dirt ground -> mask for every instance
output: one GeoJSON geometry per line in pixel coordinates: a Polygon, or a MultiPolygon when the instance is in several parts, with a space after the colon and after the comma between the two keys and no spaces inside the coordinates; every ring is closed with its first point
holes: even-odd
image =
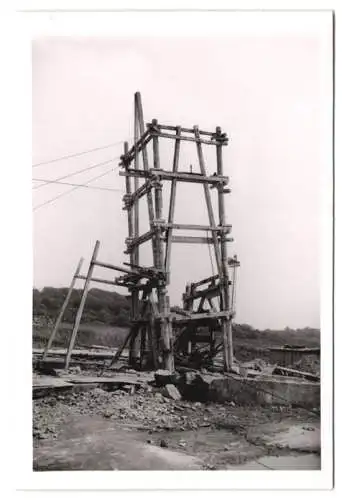
{"type": "Polygon", "coordinates": [[[281,456],[304,457],[313,453],[319,458],[320,452],[319,440],[310,437],[319,434],[319,417],[303,409],[286,407],[271,407],[239,406],[231,402],[225,404],[176,401],[167,398],[157,389],[147,385],[132,393],[130,388],[110,392],[97,388],[84,392],[74,392],[49,396],[33,401],[34,470],[73,470],[154,469],[205,469],[209,470],[234,468],[266,456],[276,457],[281,456]],[[289,429],[295,429],[294,436],[298,434],[306,436],[305,447],[298,438],[277,440],[273,438],[289,429]]]}

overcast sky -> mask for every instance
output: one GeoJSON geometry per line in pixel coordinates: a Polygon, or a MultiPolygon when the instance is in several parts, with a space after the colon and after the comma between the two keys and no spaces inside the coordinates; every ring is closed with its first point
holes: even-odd
{"type": "MultiPolygon", "coordinates": [[[[229,176],[232,193],[227,200],[227,222],[233,225],[230,255],[237,253],[242,265],[238,273],[237,321],[263,328],[319,326],[319,249],[320,173],[324,163],[320,138],[322,133],[320,121],[326,90],[322,83],[322,56],[319,37],[311,36],[238,37],[191,39],[46,38],[33,41],[33,164],[133,138],[133,99],[135,90],[141,91],[146,122],[156,117],[161,123],[190,127],[198,123],[202,129],[213,130],[219,124],[231,139],[224,151],[224,173],[229,176]]],[[[124,182],[117,169],[90,185],[119,189],[114,192],[80,188],[34,211],[34,286],[68,286],[79,258],[84,255],[87,267],[96,238],[101,241],[99,259],[120,265],[129,258],[123,254],[127,232],[126,212],[121,211],[124,182]]],[[[69,178],[64,182],[83,183],[116,167],[123,148],[122,144],[78,157],[33,168],[33,178],[56,179],[77,170],[114,158],[113,162],[69,178]]],[[[180,303],[186,282],[203,278],[212,273],[208,247],[175,245],[172,254],[172,283],[170,287],[171,303],[180,303]]],[[[202,186],[180,185],[177,195],[176,222],[207,223],[202,186]]],[[[33,191],[33,206],[37,206],[72,187],[50,184],[33,191]]],[[[189,143],[181,150],[180,169],[197,168],[196,148],[189,143]]],[[[161,167],[172,168],[172,153],[167,145],[161,147],[161,167]]],[[[215,170],[213,151],[206,154],[208,172],[215,170]]],[[[143,263],[149,264],[150,245],[142,250],[143,263]]],[[[147,230],[145,203],[142,203],[142,231],[147,230]]],[[[95,274],[109,279],[115,276],[109,271],[97,270],[95,274]]]]}

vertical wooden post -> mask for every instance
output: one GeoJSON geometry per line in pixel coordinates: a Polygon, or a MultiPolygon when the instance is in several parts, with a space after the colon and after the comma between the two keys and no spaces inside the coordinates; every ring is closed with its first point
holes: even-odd
{"type": "MultiPolygon", "coordinates": [[[[140,136],[140,129],[138,109],[137,96],[136,94],[134,97],[134,144],[136,145],[140,136]]],[[[134,322],[138,317],[139,303],[139,293],[137,290],[133,289],[131,294],[132,318],[134,322]]],[[[134,216],[134,229],[133,233],[135,238],[138,237],[140,232],[139,227],[139,198],[135,198],[133,208],[134,216]]],[[[130,346],[130,359],[135,358],[136,356],[136,340],[139,330],[138,326],[131,335],[130,346]]],[[[139,251],[139,247],[137,244],[130,256],[130,260],[131,264],[139,265],[140,261],[139,251]]],[[[139,154],[135,149],[134,160],[134,168],[138,170],[139,168],[139,154]]],[[[134,177],[134,188],[136,192],[139,187],[139,177],[134,177]]]]}
{"type": "MultiPolygon", "coordinates": [[[[141,325],[137,323],[134,323],[132,327],[132,334],[130,338],[129,349],[129,364],[135,365],[138,357],[137,343],[137,339],[139,334],[141,330],[141,325]]],[[[139,292],[134,291],[132,294],[132,300],[134,309],[133,314],[134,312],[134,317],[133,322],[137,322],[141,315],[139,309],[139,292]]]]}
{"type": "Polygon", "coordinates": [[[148,325],[149,339],[150,347],[152,355],[153,365],[155,369],[159,369],[158,360],[158,351],[156,330],[155,317],[155,309],[158,314],[158,312],[154,302],[153,292],[151,289],[149,296],[149,321],[148,325]]]}
{"type": "MultiPolygon", "coordinates": [[[[222,285],[221,289],[222,297],[222,308],[230,314],[229,287],[228,254],[227,253],[227,244],[223,233],[221,233],[221,260],[222,276],[219,277],[222,285]]],[[[230,371],[233,363],[233,345],[232,338],[231,317],[227,318],[222,318],[222,328],[224,352],[224,363],[226,371],[230,371]]],[[[218,185],[218,199],[219,221],[220,226],[222,227],[226,224],[225,217],[225,211],[223,185],[218,185]]],[[[217,173],[219,176],[223,175],[222,150],[222,145],[220,144],[216,146],[217,162],[217,173]]],[[[220,127],[216,127],[216,134],[220,136],[221,132],[220,127]]]]}
{"type": "Polygon", "coordinates": [[[212,359],[215,354],[215,340],[214,331],[212,327],[210,327],[210,355],[212,359]]]}
{"type": "MultiPolygon", "coordinates": [[[[137,101],[137,97],[135,94],[134,119],[134,144],[136,145],[140,136],[139,131],[139,122],[137,101]]],[[[134,202],[134,209],[133,207],[134,215],[134,236],[136,239],[139,235],[139,199],[137,198],[134,202]]],[[[133,254],[131,254],[133,263],[136,265],[139,265],[139,246],[137,245],[134,249],[133,254]]],[[[139,153],[135,150],[134,161],[134,167],[137,171],[139,168],[139,153]]],[[[139,187],[139,178],[134,176],[134,189],[136,192],[139,187]]]]}
{"type": "MultiPolygon", "coordinates": [[[[235,313],[235,309],[236,291],[236,264],[234,264],[233,267],[232,287],[231,296],[232,296],[231,301],[231,307],[232,313],[235,313]]],[[[234,254],[234,259],[237,260],[237,256],[235,255],[234,254]]]]}
{"type": "MultiPolygon", "coordinates": [[[[201,173],[202,175],[206,176],[206,171],[203,153],[202,148],[200,141],[200,134],[198,126],[194,126],[194,133],[197,140],[196,147],[197,145],[197,150],[201,173]]],[[[210,193],[208,184],[204,182],[203,186],[208,213],[210,225],[215,228],[216,225],[212,206],[210,193]]],[[[215,254],[218,273],[220,275],[222,274],[221,263],[221,259],[217,233],[216,231],[212,231],[212,237],[214,245],[214,250],[215,254]]]]}
{"type": "Polygon", "coordinates": [[[62,320],[67,307],[71,297],[77,277],[79,274],[84,260],[85,259],[81,258],[77,266],[70,285],[68,292],[66,296],[58,317],[54,326],[54,328],[51,334],[46,347],[45,348],[42,358],[42,360],[45,360],[48,353],[52,345],[54,339],[58,332],[60,324],[62,320]]]}
{"type": "MultiPolygon", "coordinates": [[[[142,324],[139,320],[143,319],[146,314],[148,304],[147,299],[148,292],[145,290],[143,293],[141,301],[142,302],[140,311],[137,312],[135,319],[136,322],[133,328],[136,326],[136,331],[131,337],[130,341],[129,364],[135,365],[137,361],[138,355],[137,341],[139,333],[140,333],[142,341],[143,330],[146,324],[142,324]]],[[[138,299],[139,301],[139,296],[138,299]]]]}
{"type": "Polygon", "coordinates": [[[172,326],[170,316],[170,310],[169,297],[167,296],[166,287],[159,288],[159,309],[162,316],[161,323],[161,333],[163,344],[163,360],[164,368],[172,373],[174,370],[174,359],[173,355],[172,334],[172,326]]]}
{"type": "MultiPolygon", "coordinates": [[[[128,234],[129,238],[131,238],[136,235],[135,234],[136,229],[135,222],[135,216],[136,206],[134,203],[134,226],[133,223],[133,219],[132,206],[127,210],[128,218],[128,234]]],[[[127,195],[131,195],[132,191],[131,184],[131,180],[128,174],[125,178],[126,193],[127,195]]],[[[127,154],[129,149],[128,144],[126,141],[124,144],[124,152],[125,156],[127,154]]],[[[131,252],[130,256],[130,260],[131,264],[134,264],[133,259],[133,255],[131,252]]],[[[126,165],[126,172],[128,167],[126,165]]]]}
{"type": "Polygon", "coordinates": [[[146,325],[143,325],[141,328],[140,348],[140,370],[142,370],[144,365],[143,364],[144,359],[146,351],[146,339],[147,329],[146,325]]]}
{"type": "MultiPolygon", "coordinates": [[[[139,212],[138,199],[136,199],[133,206],[128,211],[128,233],[130,238],[139,236],[139,212]]],[[[135,290],[131,290],[131,316],[134,321],[137,315],[138,307],[138,292],[135,290]]],[[[138,246],[136,246],[134,250],[130,255],[130,263],[132,264],[139,265],[139,259],[138,246]]],[[[129,177],[130,176],[126,176],[126,193],[131,195],[131,181],[129,177]]],[[[128,151],[128,144],[126,141],[124,144],[124,151],[126,155],[128,151]]],[[[134,179],[135,189],[139,188],[139,184],[135,181],[139,180],[136,178],[134,179]]],[[[137,166],[138,160],[136,153],[135,160],[135,166],[137,166]]],[[[135,129],[135,141],[138,140],[135,129]]],[[[132,339],[135,336],[132,334],[130,338],[132,339]]]]}
{"type": "MultiPolygon", "coordinates": [[[[170,282],[170,269],[171,253],[172,229],[171,227],[168,229],[167,236],[165,254],[165,269],[167,281],[168,285],[170,282]]],[[[171,224],[174,222],[174,217],[176,197],[176,179],[172,179],[171,184],[170,201],[169,208],[168,223],[171,224]]],[[[174,156],[173,163],[173,172],[177,172],[179,163],[180,143],[180,139],[176,139],[175,144],[174,156]]],[[[177,125],[176,131],[176,135],[179,136],[181,135],[181,127],[177,125]]]]}
{"type": "MultiPolygon", "coordinates": [[[[169,298],[167,293],[165,280],[164,282],[158,284],[158,294],[159,310],[162,317],[161,322],[161,332],[163,343],[163,358],[164,368],[172,372],[174,371],[174,362],[172,348],[172,328],[170,316],[170,307],[169,298]]],[[[163,253],[163,243],[161,234],[161,230],[158,226],[155,238],[156,254],[156,266],[160,271],[165,271],[163,253]]],[[[162,185],[160,181],[155,182],[155,213],[157,221],[162,219],[162,185]]],[[[158,169],[160,168],[159,145],[159,140],[158,136],[153,136],[153,152],[154,168],[158,169]]],[[[157,128],[158,124],[157,120],[153,119],[152,122],[153,127],[157,128]]]]}
{"type": "Polygon", "coordinates": [[[74,346],[80,323],[88,292],[95,264],[94,263],[96,260],[98,254],[100,243],[99,241],[96,241],[93,253],[86,278],[82,295],[79,307],[76,316],[71,337],[70,340],[66,356],[65,365],[65,369],[69,369],[70,360],[72,352],[74,346]]]}
{"type": "MultiPolygon", "coordinates": [[[[135,97],[136,109],[138,125],[139,125],[140,134],[143,135],[145,131],[145,126],[144,121],[142,104],[140,92],[136,92],[135,97]]],[[[154,219],[154,215],[153,198],[150,189],[147,193],[147,202],[149,218],[150,227],[152,230],[152,226],[154,219]]],[[[143,167],[145,171],[149,170],[147,149],[144,145],[142,149],[143,167]]],[[[156,239],[152,238],[152,250],[155,259],[155,240],[156,239]]]]}

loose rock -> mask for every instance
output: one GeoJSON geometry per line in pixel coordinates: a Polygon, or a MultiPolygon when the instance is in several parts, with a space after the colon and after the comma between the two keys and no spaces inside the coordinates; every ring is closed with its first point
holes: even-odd
{"type": "Polygon", "coordinates": [[[160,387],[164,386],[168,384],[173,384],[176,382],[177,376],[176,374],[173,374],[169,371],[160,369],[155,372],[155,381],[157,386],[160,387]]]}
{"type": "Polygon", "coordinates": [[[165,396],[176,401],[180,400],[181,399],[181,395],[176,387],[172,384],[167,384],[165,387],[164,392],[165,396]]]}

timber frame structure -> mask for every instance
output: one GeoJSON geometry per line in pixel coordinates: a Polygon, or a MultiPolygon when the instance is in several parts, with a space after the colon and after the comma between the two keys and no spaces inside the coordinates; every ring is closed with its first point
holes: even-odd
{"type": "MultiPolygon", "coordinates": [[[[209,343],[211,354],[215,351],[215,332],[220,332],[225,372],[231,371],[233,363],[232,321],[234,316],[234,303],[235,269],[239,264],[236,258],[228,258],[228,243],[234,240],[228,236],[232,226],[226,223],[225,204],[224,198],[231,191],[227,187],[230,178],[223,175],[222,149],[228,144],[228,139],[218,126],[214,132],[203,131],[197,126],[186,128],[161,124],[155,119],[145,125],[140,92],[134,95],[134,144],[130,147],[126,141],[120,163],[122,170],[119,175],[125,177],[126,192],[123,201],[128,220],[128,235],[125,253],[129,255],[129,262],[124,263],[125,267],[102,263],[96,259],[100,242],[96,243],[87,276],[79,275],[81,261],[76,271],[69,291],[70,294],[76,278],[86,280],[66,358],[68,368],[90,282],[94,281],[126,287],[130,294],[132,317],[131,327],[123,344],[117,351],[107,369],[113,366],[119,359],[124,349],[129,348],[129,365],[139,369],[150,368],[157,369],[161,367],[173,372],[178,361],[182,355],[190,355],[197,341],[209,343]],[[216,274],[187,285],[183,298],[183,309],[171,310],[168,289],[172,278],[171,265],[171,246],[175,244],[205,244],[213,247],[216,274]],[[193,183],[202,184],[209,221],[208,225],[174,223],[177,187],[178,183],[193,183]],[[180,147],[183,141],[193,142],[197,150],[199,173],[179,170],[180,147]],[[166,139],[175,142],[171,169],[162,168],[159,151],[160,141],[166,139]],[[91,278],[95,265],[122,272],[121,276],[112,281],[91,278]],[[208,175],[203,152],[204,145],[216,148],[216,170],[213,175],[208,175]],[[150,241],[154,265],[150,267],[140,265],[140,245],[150,241]],[[139,208],[144,198],[147,202],[149,230],[141,234],[139,230],[139,208]],[[171,183],[169,204],[164,217],[163,188],[167,182],[171,183]],[[211,193],[218,193],[218,213],[215,217],[211,193]],[[147,146],[152,143],[153,158],[151,163],[147,146]],[[203,329],[208,329],[209,335],[199,340],[203,329]],[[176,230],[187,231],[189,236],[175,234],[176,230]],[[196,232],[206,232],[206,237],[190,235],[196,232]],[[230,278],[230,269],[233,269],[233,282],[230,278]]],[[[58,328],[57,323],[42,359],[46,356],[58,328]]],[[[68,301],[68,296],[60,314],[60,322],[68,301]]]]}

